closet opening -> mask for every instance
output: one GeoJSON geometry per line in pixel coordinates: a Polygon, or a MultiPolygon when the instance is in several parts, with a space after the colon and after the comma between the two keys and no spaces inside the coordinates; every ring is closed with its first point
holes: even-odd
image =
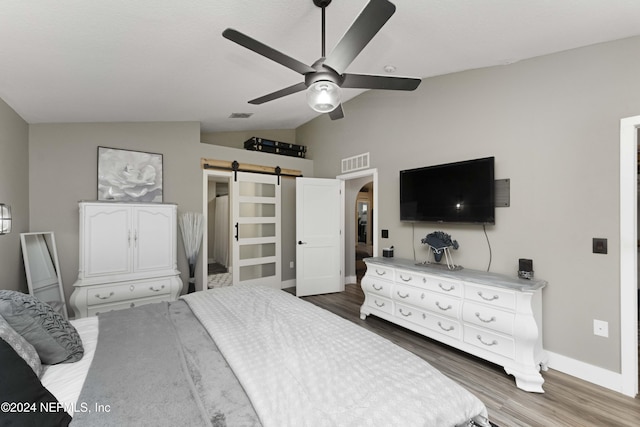
{"type": "Polygon", "coordinates": [[[231,285],[232,279],[231,272],[232,264],[230,233],[231,227],[230,210],[231,206],[230,199],[230,181],[233,175],[229,172],[204,170],[204,178],[203,213],[205,226],[203,234],[202,257],[203,265],[202,290],[212,287],[231,285]]]}

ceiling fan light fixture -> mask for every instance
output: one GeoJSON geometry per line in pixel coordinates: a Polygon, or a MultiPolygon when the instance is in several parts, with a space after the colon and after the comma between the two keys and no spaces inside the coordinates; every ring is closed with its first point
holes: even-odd
{"type": "Polygon", "coordinates": [[[330,112],[336,109],[341,104],[341,89],[336,83],[326,80],[322,80],[312,83],[307,89],[307,101],[310,107],[317,112],[324,113],[330,112]]]}

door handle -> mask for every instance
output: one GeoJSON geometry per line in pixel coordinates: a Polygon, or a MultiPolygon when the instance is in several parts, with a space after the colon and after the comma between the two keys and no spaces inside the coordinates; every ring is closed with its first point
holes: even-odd
{"type": "Polygon", "coordinates": [[[235,226],[235,231],[236,229],[235,237],[234,235],[236,241],[240,240],[239,239],[239,223],[236,223],[235,226]]]}
{"type": "Polygon", "coordinates": [[[306,243],[308,242],[304,242],[300,240],[299,242],[298,240],[298,245],[308,244],[306,243]]]}

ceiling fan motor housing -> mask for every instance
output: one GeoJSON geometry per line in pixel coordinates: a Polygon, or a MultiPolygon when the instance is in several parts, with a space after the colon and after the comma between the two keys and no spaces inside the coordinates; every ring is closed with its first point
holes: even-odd
{"type": "Polygon", "coordinates": [[[308,87],[314,83],[320,81],[328,81],[332,82],[341,87],[344,80],[344,76],[339,74],[335,71],[328,67],[323,65],[324,58],[320,58],[311,66],[317,71],[305,74],[305,85],[308,87]]]}
{"type": "Polygon", "coordinates": [[[323,8],[328,7],[331,2],[331,0],[313,0],[313,3],[318,7],[323,8]]]}

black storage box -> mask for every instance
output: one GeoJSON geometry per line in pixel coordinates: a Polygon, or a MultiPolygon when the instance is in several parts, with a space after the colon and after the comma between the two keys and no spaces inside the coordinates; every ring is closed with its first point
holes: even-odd
{"type": "Polygon", "coordinates": [[[306,146],[265,139],[256,137],[253,137],[244,142],[244,148],[248,150],[259,151],[296,157],[305,158],[306,146]]]}

